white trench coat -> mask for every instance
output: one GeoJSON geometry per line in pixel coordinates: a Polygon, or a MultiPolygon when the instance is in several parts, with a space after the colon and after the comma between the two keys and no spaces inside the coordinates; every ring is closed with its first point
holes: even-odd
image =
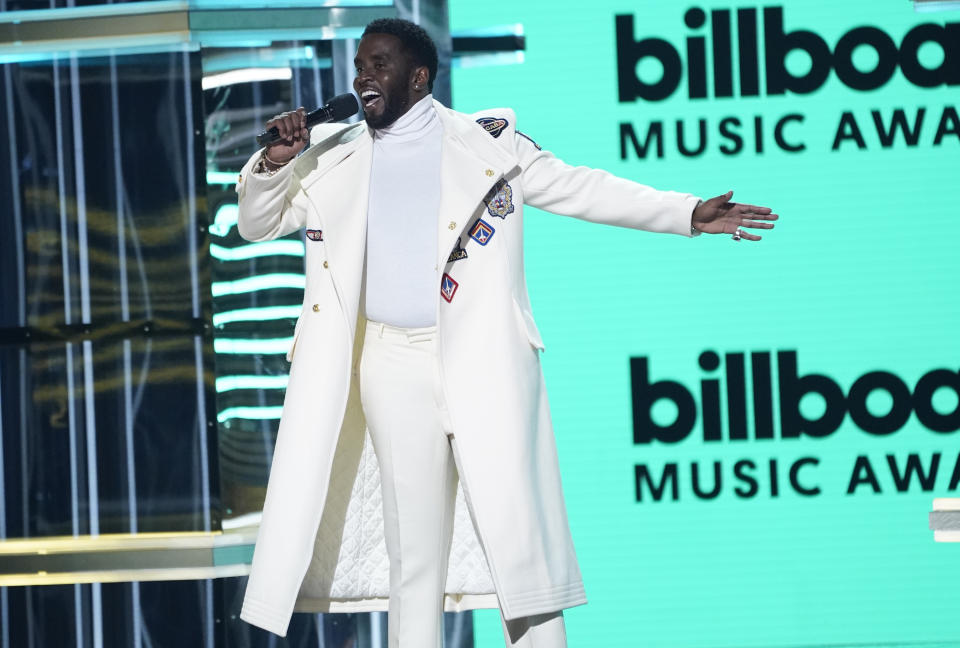
{"type": "MultiPolygon", "coordinates": [[[[523,267],[523,206],[527,205],[596,222],[688,236],[697,196],[655,190],[599,170],[568,166],[516,131],[514,113],[503,108],[467,116],[435,103],[443,128],[437,261],[438,366],[459,450],[460,493],[445,596],[447,610],[500,606],[507,619],[560,610],[586,601],[568,524],[539,354],[544,347],[531,313],[523,267]]],[[[240,235],[252,241],[268,240],[307,227],[304,307],[295,327],[289,379],[254,557],[241,615],[246,621],[283,636],[293,611],[348,611],[386,609],[388,565],[384,548],[377,467],[366,433],[355,373],[364,336],[357,334],[358,319],[363,321],[362,294],[372,131],[363,124],[317,126],[311,133],[311,147],[272,177],[252,173],[259,152],[245,165],[238,182],[240,235]]]]}

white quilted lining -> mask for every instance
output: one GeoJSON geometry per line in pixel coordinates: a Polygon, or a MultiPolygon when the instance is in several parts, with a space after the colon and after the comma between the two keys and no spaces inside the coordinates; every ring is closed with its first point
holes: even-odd
{"type": "MultiPolygon", "coordinates": [[[[379,467],[369,435],[366,431],[362,438],[349,439],[344,432],[337,448],[327,500],[315,543],[314,554],[300,590],[301,602],[352,599],[386,599],[389,595],[389,566],[384,537],[379,467]]],[[[495,590],[487,563],[468,510],[463,492],[458,483],[457,490],[454,529],[445,590],[448,594],[494,594],[495,590]]]]}

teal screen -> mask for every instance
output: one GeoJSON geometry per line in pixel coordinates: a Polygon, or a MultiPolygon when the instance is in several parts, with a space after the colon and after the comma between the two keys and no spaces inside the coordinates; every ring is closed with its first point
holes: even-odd
{"type": "MultiPolygon", "coordinates": [[[[648,185],[711,197],[733,189],[734,200],[774,208],[782,220],[758,243],[705,235],[693,239],[612,228],[530,210],[525,225],[527,278],[535,315],[547,346],[543,357],[569,517],[590,604],[566,612],[570,646],[728,647],[960,645],[960,544],[935,543],[927,519],[934,497],[960,497],[960,335],[960,212],[960,10],[916,13],[908,0],[794,1],[777,4],[687,3],[611,0],[572,3],[451,0],[452,31],[522,24],[526,51],[507,65],[471,65],[467,59],[452,72],[454,108],[470,113],[504,105],[517,111],[517,128],[570,164],[598,167],[648,185]]],[[[476,613],[478,647],[504,645],[496,612],[476,613]]]]}

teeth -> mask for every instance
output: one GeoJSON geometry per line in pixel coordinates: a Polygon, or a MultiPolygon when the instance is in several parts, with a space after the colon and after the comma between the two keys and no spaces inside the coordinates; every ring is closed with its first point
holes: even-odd
{"type": "Polygon", "coordinates": [[[374,91],[370,90],[366,91],[364,91],[361,96],[364,100],[371,99],[379,96],[379,94],[374,91]]]}

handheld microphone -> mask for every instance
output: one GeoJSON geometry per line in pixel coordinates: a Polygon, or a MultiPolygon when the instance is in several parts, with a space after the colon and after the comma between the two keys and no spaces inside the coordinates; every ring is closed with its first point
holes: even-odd
{"type": "MultiPolygon", "coordinates": [[[[306,127],[309,128],[319,124],[344,120],[354,115],[361,109],[356,97],[352,93],[347,93],[336,96],[323,106],[311,112],[306,115],[306,127]]],[[[272,128],[259,134],[255,139],[260,146],[267,146],[281,140],[277,126],[272,128]]]]}

